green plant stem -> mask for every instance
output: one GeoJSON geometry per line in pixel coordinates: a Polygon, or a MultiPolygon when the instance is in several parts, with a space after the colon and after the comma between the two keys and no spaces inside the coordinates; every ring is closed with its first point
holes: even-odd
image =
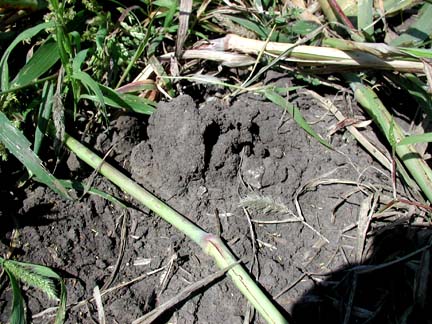
{"type": "MultiPolygon", "coordinates": [[[[381,130],[389,142],[390,144],[392,136],[398,141],[404,140],[405,136],[401,128],[393,119],[391,115],[372,89],[362,83],[360,78],[354,74],[345,74],[346,79],[350,82],[350,86],[354,92],[354,95],[356,99],[364,108],[381,130]],[[393,134],[390,133],[392,129],[393,134]]],[[[432,203],[432,171],[416,150],[413,145],[396,145],[395,150],[396,154],[400,158],[419,186],[428,200],[432,203]]]]}
{"type": "MultiPolygon", "coordinates": [[[[237,261],[235,257],[219,237],[206,232],[186,218],[164,203],[148,191],[106,162],[72,137],[66,134],[65,137],[65,145],[81,159],[123,190],[123,191],[136,199],[187,236],[196,243],[201,246],[204,252],[213,257],[217,265],[223,269],[231,265],[237,261]]],[[[287,323],[287,321],[270,300],[246,271],[242,265],[238,264],[227,272],[237,287],[268,323],[287,323]]]]}
{"type": "Polygon", "coordinates": [[[47,7],[47,2],[43,0],[0,0],[0,7],[3,8],[7,8],[11,7],[12,8],[23,9],[38,10],[43,9],[47,7]]]}

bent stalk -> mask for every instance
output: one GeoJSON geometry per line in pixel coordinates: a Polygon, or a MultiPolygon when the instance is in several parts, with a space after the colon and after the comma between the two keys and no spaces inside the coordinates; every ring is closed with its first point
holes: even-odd
{"type": "MultiPolygon", "coordinates": [[[[219,268],[223,269],[237,262],[235,257],[219,237],[206,232],[186,218],[164,203],[152,194],[102,159],[72,137],[66,134],[65,139],[65,145],[81,159],[123,190],[123,191],[136,199],[187,236],[196,243],[201,246],[204,252],[213,257],[219,268]]],[[[241,292],[249,301],[268,323],[288,323],[287,321],[257,284],[246,271],[242,265],[238,264],[232,267],[227,273],[241,292]]]]}

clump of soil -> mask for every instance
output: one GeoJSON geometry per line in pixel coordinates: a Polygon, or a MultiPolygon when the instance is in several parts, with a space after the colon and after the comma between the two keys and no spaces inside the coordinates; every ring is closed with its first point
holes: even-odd
{"type": "MultiPolygon", "coordinates": [[[[345,287],[354,282],[340,274],[327,281],[325,275],[356,263],[357,223],[360,206],[371,192],[359,184],[384,188],[390,187],[390,178],[347,134],[339,133],[330,139],[333,150],[326,148],[308,135],[280,108],[255,95],[241,95],[231,105],[216,99],[197,106],[190,96],[181,96],[168,103],[161,103],[146,125],[141,125],[137,118],[122,117],[114,123],[111,132],[98,137],[95,148],[104,153],[115,143],[112,161],[125,169],[139,183],[207,231],[221,235],[238,258],[242,259],[260,284],[284,311],[291,314],[298,323],[305,323],[309,320],[324,321],[327,315],[342,321],[346,315],[354,320],[371,318],[381,312],[388,299],[364,301],[353,309],[337,306],[358,293],[345,287]],[[317,179],[328,179],[326,184],[318,185],[317,179]],[[345,284],[337,287],[333,283],[345,284]]],[[[92,295],[93,288],[113,281],[111,287],[162,267],[172,261],[170,270],[165,269],[103,296],[104,311],[110,323],[128,323],[173,297],[190,284],[216,271],[213,261],[178,231],[141,207],[123,209],[97,196],[90,195],[74,202],[62,201],[47,189],[37,186],[28,190],[16,217],[20,228],[20,259],[52,266],[66,278],[70,303],[75,303],[92,295]],[[127,230],[124,250],[121,242],[122,224],[127,230]],[[116,276],[112,277],[116,262],[119,266],[116,276]]],[[[179,323],[243,323],[248,310],[248,303],[227,278],[185,301],[165,317],[179,323]]],[[[336,121],[308,97],[299,96],[295,102],[307,120],[312,123],[315,130],[324,136],[336,121]]],[[[67,323],[87,323],[98,314],[91,303],[85,307],[70,308],[67,323]]],[[[25,287],[29,296],[28,305],[33,315],[49,306],[45,298],[39,293],[25,287]]],[[[7,288],[0,298],[0,321],[6,321],[11,295],[7,288]]],[[[102,178],[97,178],[93,186],[115,195],[122,195],[102,178]]],[[[428,236],[424,232],[411,235],[411,246],[424,243],[428,236]]],[[[78,173],[88,170],[72,157],[68,161],[69,168],[78,173]]],[[[36,323],[46,323],[46,315],[34,319],[36,323]]],[[[389,289],[386,285],[378,295],[384,297],[389,289]]],[[[261,323],[263,319],[256,315],[256,322],[261,323]]],[[[359,281],[366,288],[367,282],[359,281]]],[[[11,215],[0,215],[5,219],[11,215]]]]}

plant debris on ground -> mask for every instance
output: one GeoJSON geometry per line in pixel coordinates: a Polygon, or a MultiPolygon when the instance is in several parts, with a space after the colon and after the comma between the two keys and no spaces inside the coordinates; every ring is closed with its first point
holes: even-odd
{"type": "Polygon", "coordinates": [[[0,322],[14,323],[90,323],[135,323],[166,322],[189,323],[430,323],[431,248],[432,172],[430,167],[432,68],[432,5],[431,1],[361,0],[219,0],[215,1],[169,0],[114,1],[0,0],[0,171],[1,191],[0,322]]]}

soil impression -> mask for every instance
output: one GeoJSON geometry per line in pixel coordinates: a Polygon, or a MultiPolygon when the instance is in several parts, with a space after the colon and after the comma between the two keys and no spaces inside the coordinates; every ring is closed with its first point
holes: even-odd
{"type": "MultiPolygon", "coordinates": [[[[357,222],[360,206],[367,197],[354,183],[390,186],[389,174],[373,166],[371,158],[356,145],[348,134],[336,134],[330,140],[333,150],[329,150],[308,135],[280,108],[256,96],[242,95],[229,106],[216,99],[197,106],[189,96],[181,96],[168,103],[162,103],[144,126],[135,118],[121,117],[114,122],[110,131],[100,136],[93,145],[100,153],[105,153],[114,144],[111,161],[124,168],[138,182],[204,229],[221,235],[238,258],[242,259],[256,279],[281,308],[301,324],[308,305],[317,310],[324,305],[322,298],[311,291],[326,278],[312,275],[330,272],[357,261],[357,222]],[[330,179],[326,185],[319,185],[318,179],[330,179]],[[333,179],[353,182],[338,185],[333,179]]],[[[66,279],[70,304],[91,297],[96,284],[104,291],[107,286],[118,288],[103,295],[103,306],[108,323],[128,323],[173,297],[192,283],[216,271],[213,261],[178,231],[141,207],[125,210],[97,196],[91,195],[75,202],[64,202],[42,186],[28,190],[16,218],[19,224],[22,260],[44,264],[58,270],[66,279]],[[149,275],[120,289],[119,284],[133,279],[145,273],[149,275]],[[127,231],[123,255],[121,241],[122,223],[127,231]],[[111,276],[117,262],[118,266],[115,278],[111,276]],[[155,274],[150,271],[169,265],[155,274]]],[[[255,316],[255,323],[262,323],[262,318],[250,312],[246,300],[229,280],[225,278],[199,292],[167,313],[157,322],[192,323],[243,323],[245,316],[255,316]]],[[[299,95],[295,104],[317,132],[324,136],[336,121],[311,99],[299,95]]],[[[46,323],[48,315],[39,313],[50,305],[40,293],[27,287],[28,304],[36,323],[46,323]]],[[[93,303],[70,308],[67,323],[88,323],[97,318],[97,311],[93,303]]],[[[6,290],[0,300],[1,321],[6,322],[11,298],[10,291],[6,290]]],[[[92,172],[72,156],[67,162],[73,175],[92,172]]],[[[92,185],[113,194],[122,195],[102,178],[96,178],[92,185]]],[[[343,304],[349,293],[329,296],[330,305],[343,304]]],[[[370,315],[351,315],[367,319],[378,307],[375,301],[363,307],[370,315]]],[[[14,210],[5,210],[3,216],[5,221],[14,210]]],[[[315,319],[323,320],[324,313],[319,313],[315,319]]]]}

